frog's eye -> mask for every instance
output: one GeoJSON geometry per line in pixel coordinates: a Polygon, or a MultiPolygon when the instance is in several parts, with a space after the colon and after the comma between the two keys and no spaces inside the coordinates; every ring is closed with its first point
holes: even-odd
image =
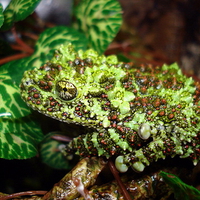
{"type": "Polygon", "coordinates": [[[77,95],[77,87],[76,89],[75,85],[68,81],[64,80],[61,80],[57,82],[56,85],[56,91],[59,97],[64,100],[70,100],[74,99],[77,95]]]}

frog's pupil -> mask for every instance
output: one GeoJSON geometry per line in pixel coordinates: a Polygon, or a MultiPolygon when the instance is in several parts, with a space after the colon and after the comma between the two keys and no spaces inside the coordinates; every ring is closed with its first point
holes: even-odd
{"type": "Polygon", "coordinates": [[[74,84],[68,81],[64,80],[61,80],[57,82],[56,87],[56,91],[59,97],[64,100],[70,100],[74,99],[77,95],[77,89],[74,84]]]}

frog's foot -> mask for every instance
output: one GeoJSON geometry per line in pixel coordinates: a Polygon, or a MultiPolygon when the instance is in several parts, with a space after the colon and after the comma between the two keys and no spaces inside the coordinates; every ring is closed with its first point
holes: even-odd
{"type": "MultiPolygon", "coordinates": [[[[126,172],[128,169],[130,165],[130,162],[128,162],[129,158],[128,160],[129,154],[125,155],[121,156],[123,155],[121,155],[117,157],[115,161],[115,165],[118,171],[122,173],[126,172]]],[[[145,166],[141,161],[137,161],[133,163],[132,162],[131,167],[132,167],[134,171],[138,172],[142,172],[144,170],[145,166]]]]}
{"type": "Polygon", "coordinates": [[[149,143],[145,146],[144,146],[139,149],[124,155],[120,156],[117,157],[115,161],[116,168],[121,172],[123,172],[127,171],[130,166],[132,167],[134,171],[141,172],[145,169],[146,166],[150,165],[150,163],[156,161],[161,158],[165,159],[166,155],[166,153],[163,153],[167,151],[168,145],[163,142],[163,140],[157,140],[149,143]]]}
{"type": "Polygon", "coordinates": [[[172,157],[172,158],[177,155],[181,158],[189,158],[193,160],[194,165],[196,165],[200,159],[200,145],[196,145],[196,146],[190,144],[190,142],[186,143],[180,140],[176,140],[167,138],[169,139],[163,140],[158,140],[150,142],[147,146],[144,146],[139,149],[134,151],[127,154],[118,156],[115,161],[116,168],[121,172],[126,172],[130,166],[131,167],[134,168],[132,169],[138,172],[142,172],[145,168],[145,167],[150,165],[150,163],[155,162],[159,159],[165,159],[167,155],[168,156],[172,157]]]}

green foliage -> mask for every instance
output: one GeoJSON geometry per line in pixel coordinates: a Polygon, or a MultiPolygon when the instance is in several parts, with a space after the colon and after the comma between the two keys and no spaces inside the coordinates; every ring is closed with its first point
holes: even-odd
{"type": "Polygon", "coordinates": [[[32,60],[31,58],[32,56],[28,57],[26,57],[21,59],[12,61],[5,64],[0,68],[0,72],[3,71],[6,73],[5,75],[9,76],[11,80],[16,86],[16,88],[17,86],[19,91],[19,86],[18,88],[20,81],[21,77],[23,76],[23,72],[27,70],[25,69],[31,69],[32,67],[31,62],[32,64],[32,60]],[[16,66],[18,67],[13,67],[16,66]]]}
{"type": "MultiPolygon", "coordinates": [[[[87,40],[85,36],[85,35],[74,29],[70,27],[60,26],[55,26],[57,27],[50,28],[45,30],[40,36],[36,44],[35,49],[34,57],[42,56],[41,57],[40,59],[42,59],[40,64],[47,60],[51,59],[52,56],[55,50],[56,49],[62,44],[64,45],[70,43],[71,43],[75,46],[77,50],[81,49],[86,50],[88,41],[87,40]]],[[[39,63],[38,62],[36,66],[38,66],[39,63]]]]}
{"type": "Polygon", "coordinates": [[[6,71],[1,70],[0,79],[1,80],[0,85],[0,106],[1,104],[0,111],[0,157],[8,159],[23,159],[35,156],[37,153],[37,146],[43,136],[38,123],[29,116],[27,116],[31,113],[29,109],[26,105],[21,99],[18,86],[14,84],[11,78],[6,71]]]}
{"type": "Polygon", "coordinates": [[[13,82],[11,78],[7,73],[7,71],[5,71],[3,72],[5,73],[1,72],[0,77],[1,82],[0,83],[0,92],[1,90],[0,97],[0,102],[1,106],[0,108],[0,112],[2,116],[6,116],[3,114],[9,114],[11,118],[19,118],[30,114],[30,110],[29,109],[26,105],[21,99],[21,98],[18,86],[16,86],[13,82]]]}
{"type": "Polygon", "coordinates": [[[1,3],[0,4],[0,27],[1,27],[4,21],[3,12],[3,7],[1,3]]]}
{"type": "Polygon", "coordinates": [[[54,135],[57,133],[48,133],[50,134],[46,135],[41,143],[40,148],[40,156],[43,162],[54,168],[61,169],[67,169],[71,168],[69,161],[70,160],[67,160],[61,152],[64,151],[65,145],[59,141],[53,139],[50,137],[54,135]]]}
{"type": "MultiPolygon", "coordinates": [[[[21,99],[19,91],[19,85],[24,72],[24,71],[29,70],[42,65],[52,57],[55,50],[62,44],[72,43],[76,50],[80,49],[85,50],[90,46],[100,53],[104,52],[119,30],[122,21],[121,14],[121,9],[117,0],[106,0],[100,1],[82,0],[75,10],[77,22],[74,28],[65,26],[57,26],[44,30],[40,35],[34,46],[34,53],[28,57],[6,63],[0,69],[0,143],[0,157],[7,159],[24,159],[32,157],[38,153],[37,148],[39,143],[42,141],[40,154],[43,161],[53,167],[58,168],[69,168],[69,163],[67,163],[60,152],[55,150],[60,144],[60,143],[50,138],[49,135],[44,137],[40,126],[35,119],[31,117],[31,111],[21,99]]],[[[1,3],[0,6],[0,31],[8,30],[17,22],[23,20],[32,13],[41,0],[11,0],[4,12],[1,3]]],[[[12,51],[8,43],[2,41],[0,45],[3,50],[1,55],[5,56],[12,51]],[[8,48],[8,52],[4,50],[8,48]]]]}
{"type": "Polygon", "coordinates": [[[0,118],[0,139],[1,137],[0,144],[0,156],[1,158],[10,159],[24,159],[36,156],[37,152],[37,147],[38,143],[42,140],[43,136],[41,132],[39,124],[32,118],[29,115],[28,117],[15,119],[4,118],[0,118]]]}
{"type": "Polygon", "coordinates": [[[79,5],[75,8],[75,15],[77,19],[77,21],[74,25],[77,29],[81,31],[85,34],[89,41],[88,46],[93,49],[97,51],[101,55],[106,49],[118,32],[122,22],[121,8],[119,2],[114,0],[102,0],[98,1],[90,0],[82,0],[79,5]]]}
{"type": "Polygon", "coordinates": [[[2,27],[1,26],[1,30],[7,30],[11,28],[14,22],[20,21],[24,19],[34,11],[38,4],[41,0],[11,0],[11,1],[4,11],[3,13],[4,19],[4,23],[2,27]]]}
{"type": "Polygon", "coordinates": [[[162,171],[160,174],[163,178],[166,183],[173,189],[174,195],[177,200],[200,200],[200,191],[195,188],[192,186],[188,185],[183,182],[176,176],[172,174],[165,172],[162,171]]]}

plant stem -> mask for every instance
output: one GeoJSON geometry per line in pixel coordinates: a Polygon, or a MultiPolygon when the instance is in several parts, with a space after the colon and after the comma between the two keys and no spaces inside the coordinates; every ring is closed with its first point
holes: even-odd
{"type": "Polygon", "coordinates": [[[34,51],[34,49],[33,49],[24,42],[19,38],[16,32],[15,27],[14,27],[11,29],[16,41],[19,45],[19,46],[23,47],[23,50],[28,53],[32,54],[34,51]]]}
{"type": "Polygon", "coordinates": [[[22,58],[29,56],[31,56],[29,54],[25,53],[19,53],[21,54],[17,54],[9,56],[5,58],[0,59],[0,65],[4,64],[8,62],[22,58]]]}
{"type": "Polygon", "coordinates": [[[47,193],[47,191],[28,191],[24,192],[21,192],[12,194],[2,197],[0,197],[1,200],[6,200],[11,199],[15,197],[23,196],[28,195],[43,195],[47,193]]]}
{"type": "Polygon", "coordinates": [[[119,172],[117,170],[115,166],[111,160],[109,160],[108,165],[111,171],[117,182],[119,186],[119,188],[120,188],[125,200],[132,200],[126,188],[125,187],[125,186],[121,180],[119,176],[119,172]]]}

